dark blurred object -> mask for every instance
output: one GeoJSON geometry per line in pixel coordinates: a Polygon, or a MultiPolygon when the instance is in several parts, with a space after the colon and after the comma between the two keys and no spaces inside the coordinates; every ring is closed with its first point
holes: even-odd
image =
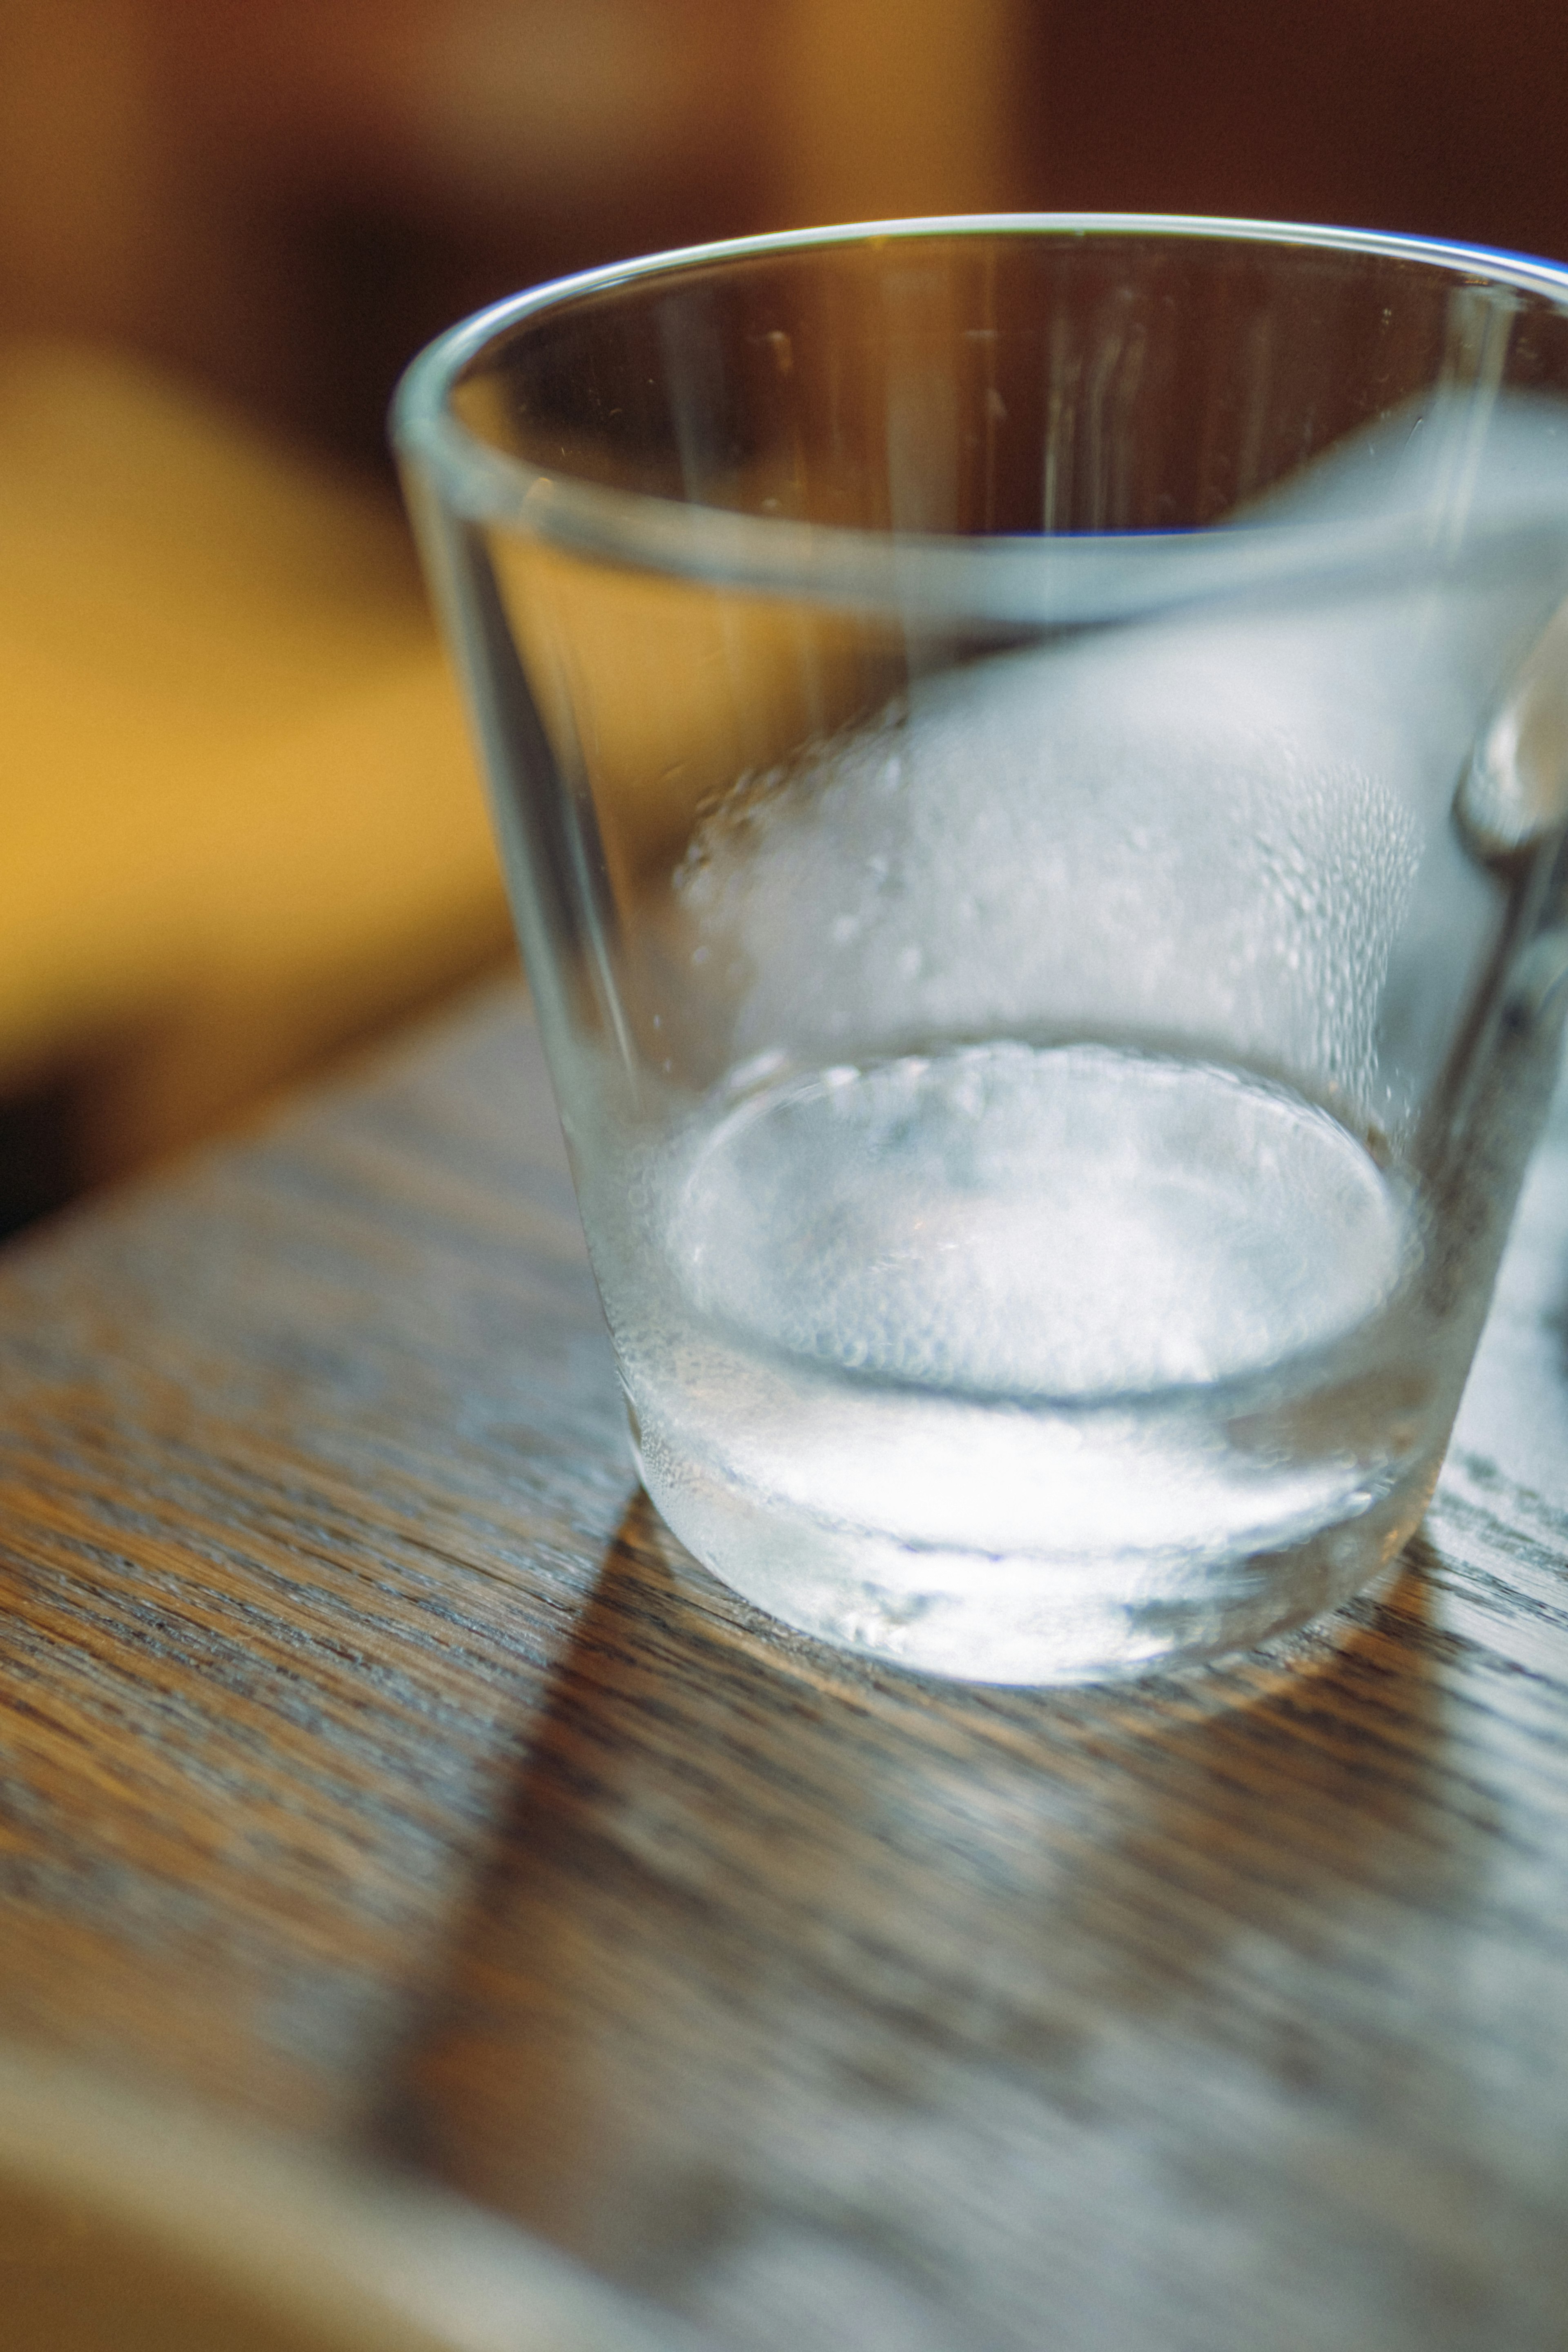
{"type": "Polygon", "coordinates": [[[735,137],[737,81],[755,50],[738,16],[707,0],[0,0],[0,324],[126,341],[205,380],[275,422],[363,456],[380,457],[386,393],[411,348],[465,307],[538,273],[602,257],[624,241],[690,236],[757,209],[749,184],[756,142],[735,137]]]}
{"type": "Polygon", "coordinates": [[[0,1097],[0,1240],[68,1201],[79,1183],[79,1156],[76,1133],[78,1092],[76,1073],[56,1075],[19,1093],[0,1097]]]}
{"type": "Polygon", "coordinates": [[[1029,205],[1193,212],[1314,221],[1437,236],[1554,257],[1568,255],[1568,148],[1563,127],[1568,84],[1568,14],[1558,0],[1504,0],[1486,10],[1459,0],[1038,0],[1027,6],[1019,199],[1029,205]]]}
{"type": "Polygon", "coordinates": [[[274,311],[270,331],[229,352],[230,387],[353,456],[381,458],[390,387],[412,352],[457,316],[529,281],[637,249],[747,227],[764,213],[765,146],[748,131],[779,0],[740,10],[721,0],[145,0],[157,23],[159,99],[192,173],[263,268],[274,311]]]}

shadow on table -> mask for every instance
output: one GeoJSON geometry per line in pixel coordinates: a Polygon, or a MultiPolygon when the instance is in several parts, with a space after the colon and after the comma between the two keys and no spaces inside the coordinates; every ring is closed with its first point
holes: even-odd
{"type": "Polygon", "coordinates": [[[1445,1699],[1417,1541],[1385,1591],[1289,1643],[1178,1680],[1045,1695],[973,1688],[885,1671],[781,1633],[695,1567],[639,1496],[618,1531],[520,1768],[511,1803],[384,2121],[395,2147],[741,2346],[1036,2344],[1046,2295],[1058,2343],[1134,2341],[1144,2304],[1207,2294],[1237,2212],[1273,2261],[1316,2273],[1346,2215],[1289,2153],[1375,2116],[1384,2129],[1442,2096],[1441,2064],[1400,2011],[1403,1959],[1415,1923],[1461,1906],[1488,1827],[1481,1799],[1456,1805],[1445,1760],[1445,1699]]]}

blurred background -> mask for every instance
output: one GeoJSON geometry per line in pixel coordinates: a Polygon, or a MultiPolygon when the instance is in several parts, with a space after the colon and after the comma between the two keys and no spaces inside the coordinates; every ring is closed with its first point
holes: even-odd
{"type": "Polygon", "coordinates": [[[1091,207],[1241,214],[1419,232],[1568,256],[1568,12],[1552,0],[0,0],[0,797],[6,859],[0,956],[0,1232],[224,1123],[259,1096],[504,960],[509,930],[457,705],[430,629],[384,450],[384,409],[403,362],[439,328],[483,301],[576,267],[698,239],[803,224],[940,211],[1091,207]]]}

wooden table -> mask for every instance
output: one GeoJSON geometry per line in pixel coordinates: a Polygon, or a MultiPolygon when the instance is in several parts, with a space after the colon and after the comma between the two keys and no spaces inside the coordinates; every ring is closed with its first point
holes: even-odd
{"type": "Polygon", "coordinates": [[[1568,1115],[1542,1153],[1438,1502],[1389,1589],[1292,1643],[1182,1679],[1055,1696],[940,1686],[786,1636],[698,1570],[638,1499],[537,1045],[509,992],[239,1143],[103,1202],[11,1251],[0,1284],[0,2023],[332,2142],[426,2167],[734,2347],[1251,2352],[1533,2352],[1568,2340],[1568,1115]]]}

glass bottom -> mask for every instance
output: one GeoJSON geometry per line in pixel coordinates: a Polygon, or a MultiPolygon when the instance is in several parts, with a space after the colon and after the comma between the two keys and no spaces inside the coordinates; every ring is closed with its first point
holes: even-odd
{"type": "Polygon", "coordinates": [[[1043,1549],[999,1555],[950,1545],[921,1545],[865,1529],[835,1526],[740,1489],[685,1461],[672,1475],[646,1427],[633,1444],[646,1488],[668,1525],[699,1560],[738,1594],[801,1633],[911,1670],[987,1684],[1037,1686],[1128,1677],[1217,1657],[1297,1628],[1354,1595],[1378,1577],[1419,1525],[1440,1469],[1440,1452],[1407,1472],[1394,1488],[1352,1517],[1281,1548],[1194,1559],[1190,1552],[1130,1552],[1096,1559],[1043,1549]]]}

